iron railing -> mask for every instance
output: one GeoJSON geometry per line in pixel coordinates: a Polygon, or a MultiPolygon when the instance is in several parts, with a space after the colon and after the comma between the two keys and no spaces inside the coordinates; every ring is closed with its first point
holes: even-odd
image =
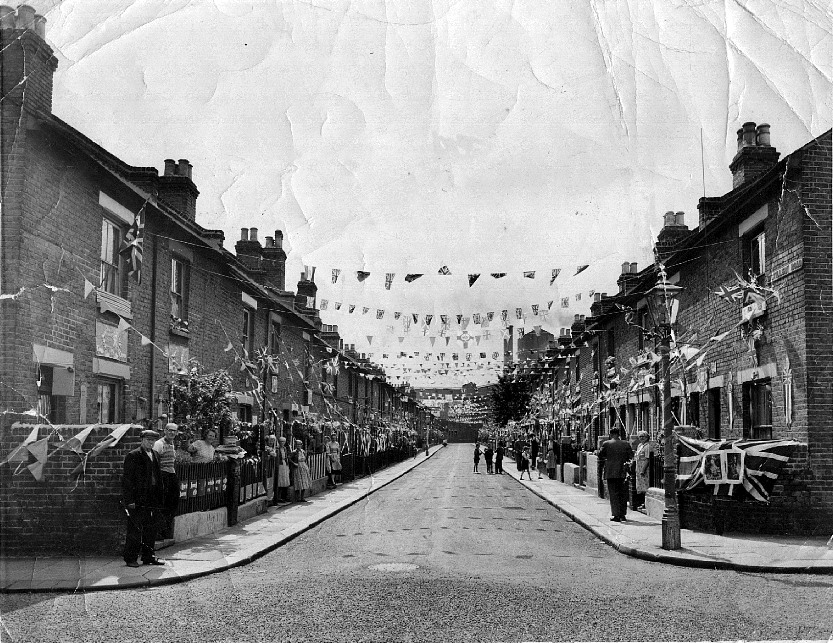
{"type": "Polygon", "coordinates": [[[228,476],[228,467],[226,462],[210,462],[208,463],[179,463],[175,465],[180,484],[180,498],[177,510],[177,515],[181,515],[194,512],[211,510],[226,506],[227,502],[228,476]]]}

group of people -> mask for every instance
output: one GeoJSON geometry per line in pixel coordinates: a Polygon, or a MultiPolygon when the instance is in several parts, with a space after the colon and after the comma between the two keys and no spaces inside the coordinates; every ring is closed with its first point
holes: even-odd
{"type": "MultiPolygon", "coordinates": [[[[162,438],[157,431],[150,429],[142,430],[140,446],[128,453],[124,460],[122,480],[122,503],[127,519],[127,526],[123,556],[127,566],[164,565],[165,561],[155,556],[155,542],[158,534],[163,540],[173,538],[174,525],[180,494],[180,486],[175,466],[176,460],[175,440],[179,432],[178,424],[166,423],[162,438]]],[[[294,449],[289,450],[286,438],[272,435],[267,441],[267,453],[276,458],[274,504],[289,504],[288,492],[290,487],[294,488],[296,500],[304,503],[304,496],[312,487],[312,479],[303,442],[296,439],[294,449]]],[[[325,447],[325,470],[327,477],[327,488],[336,488],[336,479],[342,471],[340,456],[342,447],[335,436],[327,436],[325,447]]],[[[217,431],[209,429],[201,440],[196,441],[189,446],[193,462],[212,462],[215,458],[214,443],[217,431]]]]}
{"type": "MultiPolygon", "coordinates": [[[[641,431],[637,433],[638,442],[635,451],[627,440],[621,439],[621,430],[615,427],[610,430],[609,439],[603,442],[598,451],[599,465],[603,470],[603,476],[607,483],[608,494],[611,510],[610,521],[621,522],[626,520],[628,500],[628,475],[633,463],[635,472],[635,497],[632,509],[644,509],[645,494],[650,484],[650,457],[654,450],[647,431],[641,431]]],[[[520,478],[526,473],[530,481],[532,468],[538,468],[538,479],[542,478],[542,468],[546,467],[549,478],[554,479],[558,458],[556,453],[554,440],[548,440],[546,455],[541,449],[541,444],[535,436],[527,436],[527,440],[517,439],[513,446],[520,478]]],[[[589,436],[585,440],[585,450],[591,450],[589,436]]],[[[475,451],[475,464],[477,461],[477,445],[475,451]]]]}
{"type": "Polygon", "coordinates": [[[481,444],[476,442],[474,452],[474,464],[473,473],[480,474],[478,469],[481,456],[483,456],[486,464],[486,474],[503,474],[503,461],[505,453],[505,449],[502,442],[497,443],[496,448],[493,450],[491,442],[487,443],[485,449],[481,449],[481,444]]]}
{"type": "Polygon", "coordinates": [[[517,439],[514,444],[514,452],[517,466],[521,479],[525,472],[530,480],[532,468],[538,470],[538,479],[543,478],[542,469],[546,469],[549,478],[554,480],[558,461],[554,439],[548,439],[545,451],[541,447],[541,443],[534,434],[525,440],[517,439]]]}

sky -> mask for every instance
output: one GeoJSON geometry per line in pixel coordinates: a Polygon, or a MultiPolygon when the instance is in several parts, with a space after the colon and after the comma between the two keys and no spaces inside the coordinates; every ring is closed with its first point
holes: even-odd
{"type": "Polygon", "coordinates": [[[30,2],[47,17],[47,39],[59,58],[52,111],[129,164],[162,168],[164,158],[189,158],[200,194],[196,221],[208,228],[223,229],[230,250],[244,227],[258,227],[261,238],[282,229],[288,254],[287,287],[293,289],[304,265],[315,266],[324,323],[337,324],[346,342],[379,361],[387,354],[389,368],[416,385],[441,386],[493,379],[488,361],[501,347],[500,312],[522,308],[526,330],[539,326],[556,334],[578,314],[589,314],[590,291],[614,293],[622,262],[651,263],[653,241],[666,210],[685,211],[688,226],[697,227],[697,199],[732,189],[728,166],[736,150],[736,130],[744,121],[771,123],[772,141],[783,156],[831,127],[833,60],[830,8],[819,2],[799,0],[642,0],[555,2],[551,0],[270,0],[47,0],[30,2]],[[469,368],[452,376],[412,372],[434,361],[448,336],[443,352],[474,355],[469,368]],[[472,317],[495,312],[488,339],[472,317]],[[456,315],[469,319],[465,329],[476,339],[464,348],[456,315]],[[439,335],[439,315],[452,319],[445,336],[439,335]],[[419,321],[406,331],[402,320],[416,312],[419,321]],[[436,320],[423,332],[425,314],[436,320]],[[408,284],[408,273],[426,275],[408,284]],[[481,274],[470,288],[468,275],[481,274]],[[360,282],[355,271],[371,273],[360,282]]]}

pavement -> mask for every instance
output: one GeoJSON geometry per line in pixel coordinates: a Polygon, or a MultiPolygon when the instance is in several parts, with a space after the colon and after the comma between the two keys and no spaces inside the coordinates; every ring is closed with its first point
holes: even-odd
{"type": "MultiPolygon", "coordinates": [[[[435,446],[427,457],[423,451],[416,457],[381,470],[372,476],[350,482],[311,497],[306,502],[269,508],[266,513],[214,534],[177,543],[159,553],[167,561],[164,566],[126,567],[121,557],[30,557],[0,558],[0,593],[90,591],[148,587],[182,582],[250,563],[398,479],[433,456],[442,447],[435,446]]],[[[661,549],[661,521],[631,510],[625,523],[610,522],[608,501],[582,489],[546,478],[520,481],[512,460],[506,460],[508,475],[621,553],[648,561],[693,567],[758,572],[833,574],[833,550],[824,538],[809,538],[731,534],[722,536],[682,529],[682,548],[673,552],[661,549]]]]}
{"type": "Polygon", "coordinates": [[[383,469],[372,475],[349,482],[310,497],[306,501],[269,508],[266,513],[213,534],[173,544],[158,553],[167,562],[164,566],[127,567],[120,555],[113,557],[0,557],[0,593],[88,591],[140,588],[178,583],[249,563],[273,550],[401,477],[430,458],[442,447],[431,447],[428,457],[423,450],[417,456],[383,469]]]}
{"type": "Polygon", "coordinates": [[[625,523],[610,522],[610,501],[598,497],[596,493],[544,477],[539,480],[537,471],[533,471],[532,480],[520,481],[514,460],[506,459],[504,471],[534,493],[623,554],[646,560],[681,566],[754,572],[833,574],[833,539],[729,533],[721,536],[687,529],[681,529],[682,548],[678,550],[664,550],[661,546],[662,538],[661,521],[637,511],[629,511],[625,523]]]}

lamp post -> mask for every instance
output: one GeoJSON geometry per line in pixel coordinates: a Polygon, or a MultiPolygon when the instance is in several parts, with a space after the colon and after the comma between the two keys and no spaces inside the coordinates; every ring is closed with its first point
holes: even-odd
{"type": "Polygon", "coordinates": [[[673,441],[673,418],[671,412],[670,343],[671,337],[671,307],[683,288],[669,282],[662,266],[658,282],[647,294],[648,305],[659,337],[660,364],[662,379],[662,406],[664,449],[664,490],[665,508],[662,518],[662,549],[675,550],[681,548],[680,525],[676,491],[676,456],[673,441]]]}

